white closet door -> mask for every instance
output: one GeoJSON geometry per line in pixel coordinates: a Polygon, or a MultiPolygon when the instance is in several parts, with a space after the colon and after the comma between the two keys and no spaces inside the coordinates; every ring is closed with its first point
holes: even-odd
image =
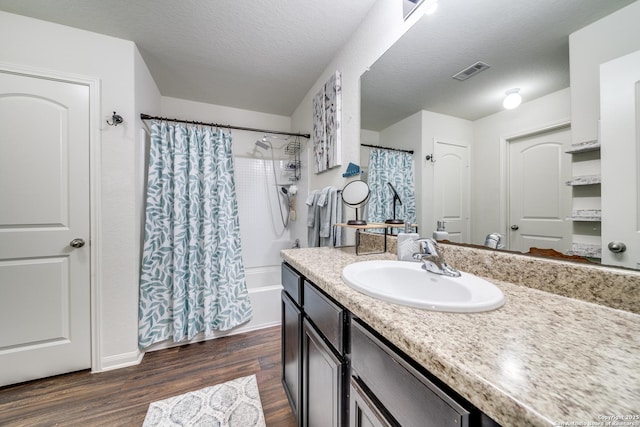
{"type": "Polygon", "coordinates": [[[560,130],[515,140],[509,142],[509,206],[508,216],[509,250],[528,252],[531,247],[554,250],[565,253],[571,248],[571,223],[566,220],[571,211],[571,189],[566,184],[571,175],[570,156],[564,152],[569,148],[571,136],[569,127],[560,130]]]}
{"type": "Polygon", "coordinates": [[[91,365],[90,352],[89,149],[89,88],[83,85],[0,71],[0,385],[4,385],[87,368],[91,365]],[[87,244],[76,248],[70,246],[73,239],[81,239],[87,244]]]}
{"type": "Polygon", "coordinates": [[[601,147],[602,182],[601,186],[602,196],[602,264],[622,266],[632,268],[640,268],[640,233],[639,184],[640,178],[638,169],[640,136],[640,50],[636,52],[611,61],[601,65],[600,72],[601,147]],[[608,247],[610,243],[624,243],[627,249],[623,252],[613,252],[608,247]]]}
{"type": "MultiPolygon", "coordinates": [[[[470,207],[469,190],[470,185],[469,176],[469,150],[467,146],[435,140],[434,149],[434,156],[436,160],[434,164],[434,213],[436,221],[445,220],[445,228],[449,234],[449,240],[456,242],[466,243],[470,241],[469,220],[469,211],[470,207]]],[[[433,230],[425,230],[423,235],[430,235],[433,230]]]]}

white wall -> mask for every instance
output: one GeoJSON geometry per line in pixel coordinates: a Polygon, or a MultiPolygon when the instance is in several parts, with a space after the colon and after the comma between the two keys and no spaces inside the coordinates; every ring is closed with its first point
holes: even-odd
{"type": "Polygon", "coordinates": [[[570,68],[572,119],[572,143],[577,143],[594,140],[598,137],[598,127],[600,98],[599,94],[600,86],[599,70],[600,64],[640,49],[640,2],[635,2],[606,17],[571,34],[569,38],[570,48],[570,68]]]}
{"type": "Polygon", "coordinates": [[[0,47],[2,61],[21,67],[31,67],[54,72],[100,79],[101,86],[99,143],[100,183],[101,187],[99,220],[100,236],[92,236],[92,245],[98,245],[100,270],[94,273],[100,286],[98,306],[98,358],[96,370],[134,363],[138,360],[137,331],[137,300],[138,288],[140,195],[137,174],[138,133],[141,125],[137,118],[137,104],[152,109],[160,95],[132,42],[7,13],[0,11],[0,47]],[[114,111],[123,116],[125,123],[116,127],[107,126],[105,122],[114,111]]]}
{"type": "MultiPolygon", "coordinates": [[[[381,145],[380,140],[380,134],[379,132],[363,129],[361,129],[360,140],[361,144],[377,145],[381,145]]],[[[367,147],[361,146],[360,153],[360,163],[358,163],[363,171],[368,171],[370,151],[371,149],[367,147]]],[[[366,175],[363,175],[362,179],[366,180],[366,175]]]]}
{"type": "Polygon", "coordinates": [[[571,112],[570,91],[568,88],[523,104],[516,109],[502,111],[473,122],[473,141],[471,163],[471,243],[482,245],[487,234],[494,232],[507,233],[504,222],[505,211],[504,188],[505,179],[503,175],[505,163],[504,140],[517,135],[521,135],[556,124],[569,121],[571,112]]]}
{"type": "MultiPolygon", "coordinates": [[[[312,169],[307,169],[309,188],[316,189],[331,186],[342,187],[349,181],[341,176],[349,162],[360,164],[360,76],[372,64],[421,16],[419,12],[413,15],[406,23],[403,19],[402,2],[395,0],[378,0],[358,29],[327,67],[296,109],[292,117],[292,129],[296,131],[303,130],[309,133],[312,129],[312,99],[321,87],[337,69],[342,73],[342,166],[320,174],[315,174],[312,169]]],[[[311,164],[310,151],[307,146],[303,163],[307,165],[311,164]]],[[[301,199],[306,198],[306,194],[301,194],[301,199]]],[[[304,221],[306,221],[306,212],[304,212],[304,221]]],[[[305,233],[304,244],[307,241],[305,233]]]]}

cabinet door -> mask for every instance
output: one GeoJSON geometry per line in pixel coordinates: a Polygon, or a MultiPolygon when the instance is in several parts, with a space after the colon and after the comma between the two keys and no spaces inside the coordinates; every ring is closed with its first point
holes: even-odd
{"type": "Polygon", "coordinates": [[[388,420],[369,398],[364,391],[356,378],[352,376],[350,388],[350,418],[349,427],[390,427],[397,425],[388,420]]]}
{"type": "Polygon", "coordinates": [[[302,314],[286,292],[282,290],[282,384],[293,412],[300,425],[301,417],[300,413],[302,368],[301,362],[302,314]]]}
{"type": "Polygon", "coordinates": [[[471,413],[459,403],[446,391],[419,372],[399,354],[385,344],[356,320],[351,321],[351,374],[360,380],[385,410],[389,414],[402,426],[439,427],[470,427],[471,413]]]}
{"type": "Polygon", "coordinates": [[[344,413],[343,390],[344,374],[343,363],[323,340],[313,326],[304,318],[303,323],[303,382],[304,386],[303,399],[303,427],[342,427],[344,413]]]}

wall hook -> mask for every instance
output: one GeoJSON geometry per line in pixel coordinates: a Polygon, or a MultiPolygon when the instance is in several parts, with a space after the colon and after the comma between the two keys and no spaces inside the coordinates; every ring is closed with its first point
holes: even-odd
{"type": "Polygon", "coordinates": [[[107,124],[111,126],[116,126],[124,122],[123,118],[120,114],[119,116],[114,110],[112,117],[112,122],[109,122],[107,119],[107,124]]]}

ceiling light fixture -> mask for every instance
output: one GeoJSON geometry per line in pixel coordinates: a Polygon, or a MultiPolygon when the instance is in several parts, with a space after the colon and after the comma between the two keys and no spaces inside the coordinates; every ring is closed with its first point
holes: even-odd
{"type": "Polygon", "coordinates": [[[503,105],[505,109],[514,109],[518,107],[522,102],[522,98],[519,92],[520,88],[514,88],[506,91],[506,96],[503,101],[503,105]]]}

